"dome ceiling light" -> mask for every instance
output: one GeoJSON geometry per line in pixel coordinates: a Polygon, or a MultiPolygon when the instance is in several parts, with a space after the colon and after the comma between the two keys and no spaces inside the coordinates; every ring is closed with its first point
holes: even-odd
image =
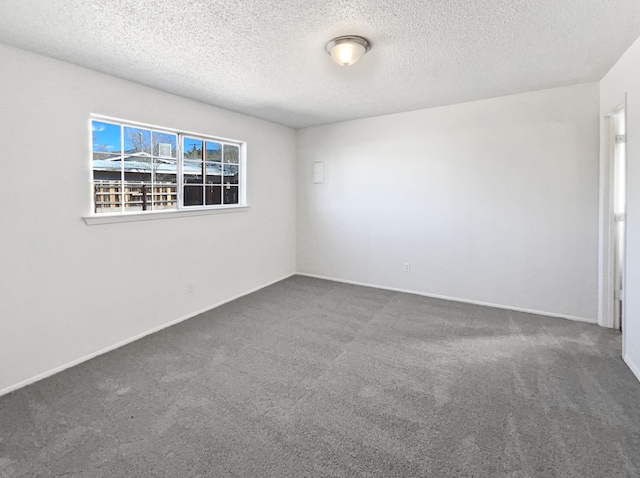
{"type": "Polygon", "coordinates": [[[335,62],[342,66],[350,66],[357,62],[371,47],[370,41],[360,36],[346,35],[348,36],[341,36],[333,39],[326,44],[326,50],[335,62]]]}

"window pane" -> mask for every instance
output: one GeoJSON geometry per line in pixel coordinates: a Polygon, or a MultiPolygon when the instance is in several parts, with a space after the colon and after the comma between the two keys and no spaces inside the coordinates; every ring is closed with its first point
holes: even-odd
{"type": "Polygon", "coordinates": [[[222,188],[219,186],[206,186],[206,205],[217,205],[221,204],[221,194],[222,188]]]}
{"type": "Polygon", "coordinates": [[[183,169],[184,183],[190,183],[192,184],[197,183],[202,184],[203,168],[203,163],[198,161],[183,161],[183,169]]]}
{"type": "Polygon", "coordinates": [[[177,209],[177,184],[167,183],[154,183],[153,190],[153,209],[156,210],[177,209]]]}
{"type": "MultiPolygon", "coordinates": [[[[94,153],[105,153],[118,154],[121,150],[121,126],[119,125],[93,120],[92,123],[92,148],[94,153]]],[[[96,159],[96,154],[94,154],[94,159],[96,159]]]]}
{"type": "Polygon", "coordinates": [[[173,159],[167,159],[155,158],[154,163],[155,182],[164,182],[177,183],[177,160],[173,159]]]}
{"type": "Polygon", "coordinates": [[[167,158],[177,158],[177,135],[161,132],[153,131],[152,135],[153,155],[158,157],[167,158]]]}
{"type": "MultiPolygon", "coordinates": [[[[150,174],[152,170],[152,158],[149,156],[141,156],[136,154],[130,155],[125,154],[124,159],[124,167],[125,175],[130,174],[150,174]]],[[[136,176],[129,176],[133,178],[136,176]]]]}
{"type": "Polygon", "coordinates": [[[184,198],[183,202],[184,206],[199,206],[203,204],[203,186],[184,185],[184,198]]]}
{"type": "Polygon", "coordinates": [[[222,173],[222,163],[220,162],[207,161],[206,164],[206,171],[207,175],[221,175],[222,173]]]}
{"type": "Polygon", "coordinates": [[[120,126],[92,121],[93,139],[93,157],[94,205],[94,212],[99,213],[119,212],[121,207],[121,186],[121,178],[122,158],[119,152],[120,148],[120,126]],[[107,152],[106,150],[115,150],[115,152],[107,152]],[[98,150],[105,150],[104,152],[98,150]]]}
{"type": "Polygon", "coordinates": [[[122,161],[120,156],[116,156],[105,159],[93,159],[93,173],[94,181],[102,180],[117,181],[121,180],[121,175],[122,161]]]}
{"type": "Polygon", "coordinates": [[[153,210],[170,209],[177,209],[177,160],[165,159],[155,159],[154,164],[154,169],[155,177],[153,187],[153,210]]]}
{"type": "Polygon", "coordinates": [[[224,162],[231,163],[239,163],[239,147],[234,145],[224,145],[224,162]]]}
{"type": "Polygon", "coordinates": [[[133,156],[140,157],[147,157],[151,155],[151,131],[146,129],[124,126],[124,152],[133,156]]]}
{"type": "Polygon", "coordinates": [[[223,196],[224,204],[238,204],[238,186],[224,186],[223,189],[223,196]]]}
{"type": "Polygon", "coordinates": [[[184,159],[196,159],[203,160],[202,151],[202,146],[203,140],[185,137],[183,143],[184,159]]]}
{"type": "Polygon", "coordinates": [[[211,161],[222,161],[222,156],[221,147],[220,143],[207,141],[206,144],[206,160],[211,161]]]}
{"type": "Polygon", "coordinates": [[[206,184],[220,184],[222,175],[222,163],[218,162],[208,161],[206,163],[206,184]]]}
{"type": "Polygon", "coordinates": [[[121,182],[119,178],[117,180],[95,179],[95,172],[94,175],[94,209],[96,213],[107,212],[119,212],[121,205],[121,182]]]}
{"type": "Polygon", "coordinates": [[[151,172],[129,171],[125,171],[124,194],[125,192],[125,211],[146,211],[152,209],[152,193],[151,172]]]}
{"type": "Polygon", "coordinates": [[[238,184],[238,175],[239,169],[238,165],[234,164],[224,164],[224,182],[227,183],[238,184]]]}

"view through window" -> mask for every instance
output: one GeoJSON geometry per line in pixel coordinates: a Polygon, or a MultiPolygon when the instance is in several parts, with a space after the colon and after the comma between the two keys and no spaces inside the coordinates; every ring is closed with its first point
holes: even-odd
{"type": "Polygon", "coordinates": [[[94,118],[91,122],[92,132],[92,158],[94,213],[122,213],[146,211],[176,210],[200,207],[212,207],[239,204],[240,190],[241,144],[202,135],[183,134],[179,132],[127,124],[94,118]]]}

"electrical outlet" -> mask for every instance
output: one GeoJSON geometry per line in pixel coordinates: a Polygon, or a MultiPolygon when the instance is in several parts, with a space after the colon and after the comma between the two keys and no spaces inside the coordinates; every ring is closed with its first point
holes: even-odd
{"type": "Polygon", "coordinates": [[[193,293],[195,290],[195,281],[192,280],[187,282],[187,287],[188,293],[193,293]]]}
{"type": "Polygon", "coordinates": [[[404,272],[411,272],[411,264],[409,262],[405,262],[404,265],[404,272]]]}

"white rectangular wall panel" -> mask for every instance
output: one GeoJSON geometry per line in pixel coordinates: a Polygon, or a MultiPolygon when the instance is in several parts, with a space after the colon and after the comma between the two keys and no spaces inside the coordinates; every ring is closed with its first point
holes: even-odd
{"type": "Polygon", "coordinates": [[[325,179],[325,165],[323,161],[315,161],[313,164],[313,184],[319,184],[324,183],[325,179]]]}

